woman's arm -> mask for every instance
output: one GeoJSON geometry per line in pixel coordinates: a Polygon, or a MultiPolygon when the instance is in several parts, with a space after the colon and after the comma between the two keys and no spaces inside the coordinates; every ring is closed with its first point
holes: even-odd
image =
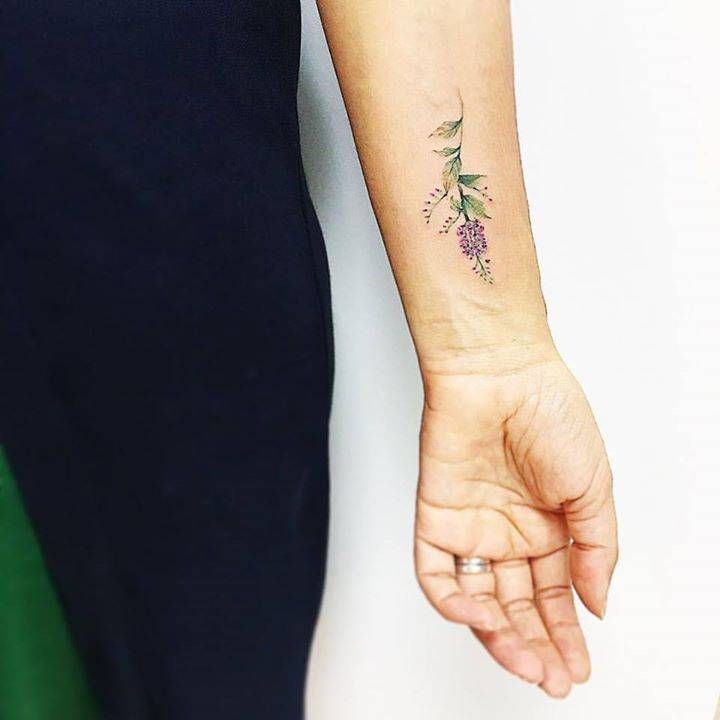
{"type": "Polygon", "coordinates": [[[497,343],[545,343],[548,339],[535,255],[531,234],[516,135],[511,39],[508,4],[499,0],[456,0],[452,2],[363,0],[318,0],[367,182],[422,362],[445,358],[452,347],[462,352],[480,350],[497,343]],[[456,231],[470,219],[484,226],[492,285],[485,282],[484,263],[463,256],[456,231]],[[459,215],[451,202],[461,196],[469,199],[459,215]],[[447,217],[457,221],[444,233],[447,217]],[[460,154],[443,154],[452,148],[460,148],[460,154]],[[463,177],[469,185],[455,181],[463,177]]]}
{"type": "Polygon", "coordinates": [[[448,619],[469,625],[500,664],[554,695],[566,695],[571,682],[587,678],[590,664],[572,603],[571,581],[588,609],[602,617],[617,550],[610,472],[603,445],[585,398],[557,354],[548,329],[528,214],[516,131],[509,5],[505,0],[454,0],[451,4],[419,0],[317,0],[368,185],[416,347],[425,388],[416,531],[416,564],[419,581],[430,602],[448,619]],[[456,575],[454,556],[481,556],[493,560],[493,573],[456,575]]]}

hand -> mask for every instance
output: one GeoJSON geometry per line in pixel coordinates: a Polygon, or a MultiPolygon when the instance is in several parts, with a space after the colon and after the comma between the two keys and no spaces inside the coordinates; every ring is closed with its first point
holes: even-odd
{"type": "Polygon", "coordinates": [[[552,348],[538,361],[463,373],[457,368],[424,370],[426,401],[423,415],[415,539],[416,572],[422,589],[434,607],[448,620],[467,625],[489,652],[506,670],[541,686],[550,696],[565,697],[574,683],[589,678],[590,663],[585,641],[578,623],[571,585],[591,613],[603,617],[609,583],[618,556],[611,473],[602,440],[581,388],[552,348]],[[492,559],[492,571],[476,575],[456,574],[454,556],[492,559]]]}

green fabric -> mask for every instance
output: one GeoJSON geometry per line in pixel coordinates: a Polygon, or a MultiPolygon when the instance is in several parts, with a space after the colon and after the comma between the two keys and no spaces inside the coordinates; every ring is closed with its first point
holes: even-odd
{"type": "Polygon", "coordinates": [[[46,572],[41,553],[25,511],[5,455],[0,447],[0,720],[96,720],[100,717],[88,688],[81,665],[73,647],[53,588],[46,572]]]}

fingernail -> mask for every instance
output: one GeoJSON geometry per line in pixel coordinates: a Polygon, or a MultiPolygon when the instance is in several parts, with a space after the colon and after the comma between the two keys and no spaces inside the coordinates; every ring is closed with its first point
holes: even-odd
{"type": "Polygon", "coordinates": [[[603,603],[600,614],[600,618],[603,620],[606,614],[608,599],[609,597],[610,579],[608,579],[608,583],[606,587],[603,599],[603,603]]]}

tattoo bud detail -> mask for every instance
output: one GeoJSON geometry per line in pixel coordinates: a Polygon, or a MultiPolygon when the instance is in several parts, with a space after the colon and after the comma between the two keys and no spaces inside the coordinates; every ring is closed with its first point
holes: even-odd
{"type": "Polygon", "coordinates": [[[465,222],[457,228],[456,232],[458,237],[459,247],[463,255],[469,259],[474,260],[475,263],[473,268],[475,272],[483,276],[487,282],[492,283],[491,272],[489,266],[491,260],[481,257],[487,253],[488,244],[485,235],[485,227],[477,220],[470,220],[465,222]]]}
{"type": "Polygon", "coordinates": [[[444,162],[440,186],[433,188],[424,203],[422,211],[426,223],[430,223],[433,213],[438,206],[442,204],[448,213],[439,230],[440,234],[447,234],[459,222],[456,231],[460,253],[473,262],[473,269],[486,283],[493,284],[490,268],[490,259],[484,257],[488,249],[488,242],[485,233],[485,227],[480,221],[491,219],[486,210],[486,203],[493,203],[488,194],[485,175],[464,173],[461,156],[463,120],[462,116],[457,120],[447,121],[441,124],[429,137],[450,140],[444,147],[432,151],[444,158],[444,162]]]}
{"type": "Polygon", "coordinates": [[[485,254],[487,250],[487,241],[484,232],[484,226],[480,224],[477,220],[465,222],[457,228],[457,233],[459,240],[459,246],[462,253],[469,258],[475,258],[476,256],[485,254]]]}
{"type": "Polygon", "coordinates": [[[445,198],[446,194],[441,192],[441,189],[436,187],[430,193],[427,200],[425,202],[423,208],[423,215],[426,219],[426,223],[430,223],[430,218],[435,207],[440,202],[445,198]]]}

